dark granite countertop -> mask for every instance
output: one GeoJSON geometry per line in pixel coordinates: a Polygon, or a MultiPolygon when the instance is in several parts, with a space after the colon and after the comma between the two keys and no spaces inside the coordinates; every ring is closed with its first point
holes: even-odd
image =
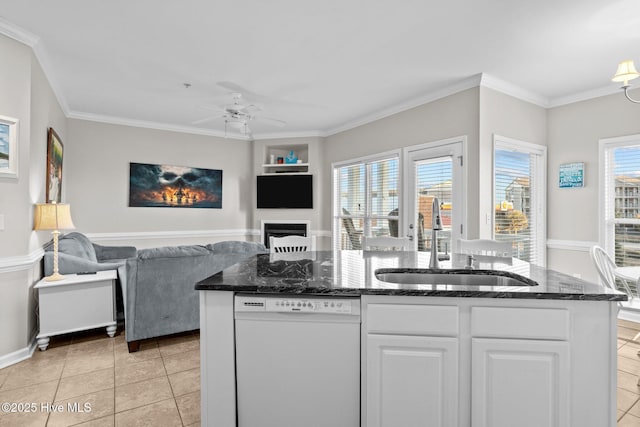
{"type": "MultiPolygon", "coordinates": [[[[267,294],[292,294],[334,296],[391,295],[492,298],[547,299],[604,301],[627,301],[627,296],[623,293],[561,273],[511,258],[477,257],[471,274],[485,275],[499,271],[498,276],[524,277],[529,285],[516,286],[458,285],[445,284],[446,280],[441,283],[426,283],[400,284],[380,281],[374,273],[380,269],[399,268],[408,271],[428,269],[430,253],[426,252],[367,252],[355,251],[323,251],[295,254],[260,254],[239,263],[196,284],[196,290],[212,290],[267,294]]],[[[469,274],[463,268],[467,256],[453,253],[452,260],[440,261],[441,273],[452,274],[469,274]]]]}

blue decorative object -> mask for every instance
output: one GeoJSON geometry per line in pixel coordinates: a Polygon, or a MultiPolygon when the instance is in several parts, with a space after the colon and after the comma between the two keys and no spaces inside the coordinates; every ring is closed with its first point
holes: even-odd
{"type": "Polygon", "coordinates": [[[559,170],[559,188],[577,188],[584,187],[584,162],[577,162],[571,163],[561,164],[559,170]]]}
{"type": "Polygon", "coordinates": [[[291,150],[287,156],[286,155],[285,162],[287,164],[296,164],[298,159],[293,150],[291,150]]]}

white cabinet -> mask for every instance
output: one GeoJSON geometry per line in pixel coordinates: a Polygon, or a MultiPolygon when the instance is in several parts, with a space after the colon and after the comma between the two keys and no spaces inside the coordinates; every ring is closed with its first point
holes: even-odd
{"type": "Polygon", "coordinates": [[[562,308],[492,307],[475,307],[471,308],[471,362],[472,405],[471,418],[473,427],[506,427],[516,425],[523,427],[560,427],[569,426],[570,412],[569,397],[570,375],[569,343],[570,335],[570,311],[562,308]]]}
{"type": "Polygon", "coordinates": [[[40,350],[46,350],[50,340],[50,336],[84,330],[105,327],[108,335],[112,338],[116,333],[115,304],[115,283],[117,275],[116,269],[89,274],[71,274],[65,275],[64,279],[57,281],[40,280],[34,287],[38,290],[39,304],[39,333],[36,338],[40,350]]]}
{"type": "Polygon", "coordinates": [[[458,338],[383,335],[367,335],[367,381],[368,385],[367,402],[367,413],[366,427],[422,426],[429,427],[443,427],[457,425],[458,338]]]}
{"type": "Polygon", "coordinates": [[[362,427],[413,426],[494,427],[614,427],[616,422],[616,303],[604,301],[517,300],[484,298],[442,298],[367,295],[362,297],[363,326],[362,341],[362,427]]]}
{"type": "Polygon", "coordinates": [[[569,386],[570,382],[569,359],[569,342],[556,341],[472,338],[472,427],[538,427],[542,426],[555,427],[569,426],[569,386]]]}
{"type": "Polygon", "coordinates": [[[366,421],[361,424],[370,427],[420,426],[428,427],[457,426],[458,403],[458,309],[454,306],[382,304],[370,304],[368,308],[366,326],[366,421]]]}

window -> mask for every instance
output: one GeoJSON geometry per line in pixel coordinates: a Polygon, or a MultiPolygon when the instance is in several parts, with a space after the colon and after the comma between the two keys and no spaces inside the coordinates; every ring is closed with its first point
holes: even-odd
{"type": "Polygon", "coordinates": [[[600,141],[601,187],[602,200],[600,209],[601,215],[601,244],[609,254],[614,256],[614,260],[618,266],[631,266],[640,265],[640,135],[608,139],[600,141]]]}
{"type": "Polygon", "coordinates": [[[398,206],[399,156],[395,154],[352,162],[347,164],[334,165],[334,249],[361,249],[362,235],[370,236],[397,235],[398,229],[398,206]]]}
{"type": "Polygon", "coordinates": [[[544,266],[546,262],[545,192],[546,188],[546,147],[514,140],[494,135],[494,240],[512,241],[514,257],[536,264],[544,266]]]}

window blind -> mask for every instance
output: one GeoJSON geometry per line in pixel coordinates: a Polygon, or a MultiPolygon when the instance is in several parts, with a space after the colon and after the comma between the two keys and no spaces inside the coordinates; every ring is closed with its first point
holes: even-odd
{"type": "Polygon", "coordinates": [[[542,177],[544,170],[544,157],[536,150],[530,150],[497,143],[494,154],[494,240],[508,241],[512,243],[514,257],[536,264],[544,264],[543,256],[541,248],[546,244],[542,224],[544,214],[541,210],[541,195],[544,191],[542,177]]]}
{"type": "Polygon", "coordinates": [[[608,246],[608,252],[614,254],[616,264],[620,266],[627,266],[640,265],[640,144],[620,146],[612,146],[606,152],[604,161],[605,167],[605,192],[604,196],[605,204],[604,208],[606,228],[613,241],[608,246]],[[612,252],[610,246],[614,246],[612,252]]]}
{"type": "Polygon", "coordinates": [[[438,233],[438,250],[444,252],[451,252],[452,200],[452,156],[445,156],[421,161],[415,163],[416,185],[416,202],[418,231],[417,229],[418,250],[431,250],[431,233],[424,230],[431,230],[433,198],[437,197],[439,202],[441,219],[443,230],[438,233]]]}
{"type": "Polygon", "coordinates": [[[334,168],[334,188],[336,204],[334,220],[334,249],[361,249],[362,235],[397,235],[398,197],[399,161],[397,157],[364,161],[334,168]]]}

